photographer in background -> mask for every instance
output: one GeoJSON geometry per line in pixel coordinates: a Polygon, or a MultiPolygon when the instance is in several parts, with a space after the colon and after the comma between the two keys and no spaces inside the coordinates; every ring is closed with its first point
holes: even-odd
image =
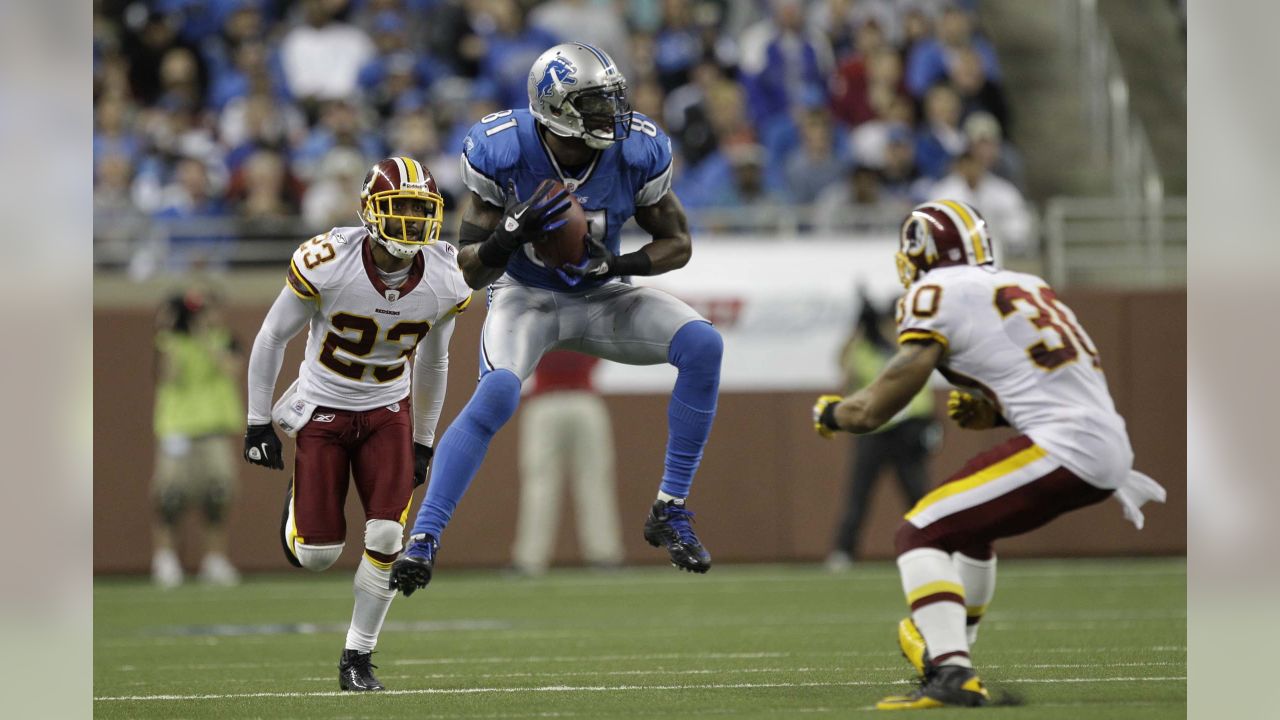
{"type": "Polygon", "coordinates": [[[160,588],[174,588],[183,582],[183,571],[174,544],[174,531],[187,509],[198,507],[204,519],[204,555],[199,572],[200,581],[217,585],[235,585],[240,575],[226,557],[225,519],[235,485],[237,452],[232,439],[240,433],[245,409],[235,383],[241,374],[241,356],[236,342],[223,322],[215,296],[210,292],[192,289],[168,298],[158,314],[155,341],[156,394],[153,420],[157,444],[153,490],[154,509],[152,579],[160,588]]]}
{"type": "MultiPolygon", "coordinates": [[[[931,388],[925,387],[910,402],[906,408],[876,432],[853,437],[851,466],[845,511],[826,562],[827,570],[837,572],[849,569],[856,557],[860,531],[872,490],[886,464],[893,467],[907,508],[912,507],[925,493],[927,481],[927,457],[940,440],[940,428],[934,417],[934,404],[931,388]]],[[[878,374],[897,349],[895,324],[892,314],[879,312],[870,298],[861,294],[861,309],[856,325],[842,352],[840,361],[846,393],[863,386],[878,374]]]]}

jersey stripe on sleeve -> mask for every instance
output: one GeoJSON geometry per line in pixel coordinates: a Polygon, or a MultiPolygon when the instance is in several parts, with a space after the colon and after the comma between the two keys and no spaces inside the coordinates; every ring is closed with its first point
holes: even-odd
{"type": "Polygon", "coordinates": [[[898,339],[899,344],[915,341],[933,341],[942,345],[945,349],[949,349],[949,342],[945,335],[935,330],[914,328],[908,328],[899,332],[898,339]]]}
{"type": "Polygon", "coordinates": [[[306,279],[299,270],[295,261],[291,260],[289,270],[286,274],[287,284],[294,293],[304,300],[319,300],[320,294],[313,284],[306,279]]]}

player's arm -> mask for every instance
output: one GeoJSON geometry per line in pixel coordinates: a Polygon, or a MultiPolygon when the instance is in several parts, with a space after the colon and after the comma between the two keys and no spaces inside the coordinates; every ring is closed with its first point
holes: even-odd
{"type": "Polygon", "coordinates": [[[499,278],[505,270],[505,264],[500,267],[489,267],[480,259],[479,252],[480,245],[487,240],[501,221],[503,216],[503,209],[485,201],[477,194],[471,191],[463,213],[460,229],[458,262],[468,286],[474,289],[480,289],[490,284],[499,278]]]}
{"type": "Polygon", "coordinates": [[[301,299],[291,289],[285,288],[280,293],[269,310],[255,339],[250,354],[248,365],[248,424],[253,425],[270,423],[273,394],[287,344],[306,324],[315,310],[314,302],[301,299]]]}
{"type": "Polygon", "coordinates": [[[567,221],[560,217],[572,204],[568,192],[563,186],[558,186],[545,179],[525,201],[510,200],[505,209],[489,203],[473,191],[461,222],[459,265],[469,286],[473,289],[480,289],[490,284],[502,275],[511,256],[522,244],[533,241],[563,225],[567,221]]]}
{"type": "Polygon", "coordinates": [[[930,340],[904,342],[877,377],[866,387],[843,399],[836,396],[822,396],[814,406],[815,429],[821,434],[828,437],[835,431],[840,430],[856,433],[866,433],[876,430],[908,405],[912,398],[926,385],[931,374],[943,357],[945,350],[943,344],[930,340]]]}
{"type": "MultiPolygon", "coordinates": [[[[637,252],[644,254],[649,262],[648,272],[618,272],[624,275],[656,275],[680,268],[687,264],[692,255],[692,245],[687,216],[682,204],[673,192],[668,191],[655,204],[636,208],[635,219],[640,227],[651,235],[652,240],[637,252]]],[[[619,261],[624,261],[637,253],[631,253],[619,257],[619,261]]]]}
{"type": "Polygon", "coordinates": [[[448,348],[455,326],[456,313],[451,312],[432,328],[415,352],[412,379],[413,440],[415,460],[414,477],[415,487],[425,483],[428,466],[433,455],[437,427],[443,406],[447,383],[449,359],[448,348]]]}
{"type": "Polygon", "coordinates": [[[282,445],[272,425],[271,402],[287,342],[301,330],[315,310],[317,300],[303,299],[294,288],[286,287],[273,303],[254,341],[248,364],[248,416],[244,446],[244,459],[251,463],[278,470],[284,468],[282,445]]]}

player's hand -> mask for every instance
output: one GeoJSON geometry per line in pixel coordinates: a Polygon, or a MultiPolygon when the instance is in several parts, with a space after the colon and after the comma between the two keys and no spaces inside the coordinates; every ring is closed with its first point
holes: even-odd
{"type": "Polygon", "coordinates": [[[818,398],[813,407],[812,414],[815,431],[823,438],[831,438],[839,429],[834,417],[835,406],[843,399],[838,395],[823,395],[818,398]]]}
{"type": "Polygon", "coordinates": [[[495,231],[494,238],[504,250],[513,251],[521,244],[535,240],[565,224],[567,220],[559,218],[569,207],[571,203],[568,190],[562,186],[558,190],[553,182],[548,179],[539,184],[530,197],[523,201],[518,201],[512,192],[502,219],[495,231]]]}
{"type": "Polygon", "coordinates": [[[963,428],[976,430],[989,429],[1001,423],[1001,418],[993,403],[983,397],[960,391],[952,390],[949,395],[947,406],[947,415],[963,428]]]}
{"type": "Polygon", "coordinates": [[[566,264],[556,271],[568,284],[573,285],[587,277],[607,277],[614,274],[616,256],[602,241],[588,234],[584,238],[587,248],[587,256],[579,265],[566,264]]]}
{"type": "Polygon", "coordinates": [[[244,450],[244,459],[250,463],[282,471],[284,467],[282,445],[271,423],[258,425],[250,425],[246,428],[244,450]]]}
{"type": "Polygon", "coordinates": [[[414,487],[416,488],[422,485],[426,482],[428,472],[428,468],[434,452],[432,447],[420,443],[414,442],[414,487]]]}

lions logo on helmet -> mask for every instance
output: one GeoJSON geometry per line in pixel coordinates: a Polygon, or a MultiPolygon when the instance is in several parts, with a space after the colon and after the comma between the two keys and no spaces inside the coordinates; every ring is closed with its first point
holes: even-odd
{"type": "Polygon", "coordinates": [[[547,50],[534,63],[529,73],[527,88],[530,112],[539,123],[558,136],[580,139],[591,148],[603,149],[630,136],[632,113],[628,99],[626,79],[608,55],[594,46],[581,43],[563,43],[547,50]]]}
{"type": "Polygon", "coordinates": [[[979,212],[969,204],[953,200],[936,200],[916,206],[903,222],[900,232],[900,247],[896,257],[900,280],[908,288],[917,278],[935,267],[970,264],[995,266],[995,257],[986,222],[979,212]]]}
{"type": "Polygon", "coordinates": [[[423,246],[437,242],[443,225],[443,199],[429,170],[415,160],[405,157],[392,157],[378,162],[367,173],[361,194],[360,218],[371,236],[391,254],[401,258],[411,258],[419,252],[423,246]]]}
{"type": "Polygon", "coordinates": [[[538,97],[547,97],[557,86],[576,85],[577,81],[574,76],[576,69],[570,60],[561,56],[557,56],[549,61],[544,71],[542,79],[537,84],[538,97]]]}

